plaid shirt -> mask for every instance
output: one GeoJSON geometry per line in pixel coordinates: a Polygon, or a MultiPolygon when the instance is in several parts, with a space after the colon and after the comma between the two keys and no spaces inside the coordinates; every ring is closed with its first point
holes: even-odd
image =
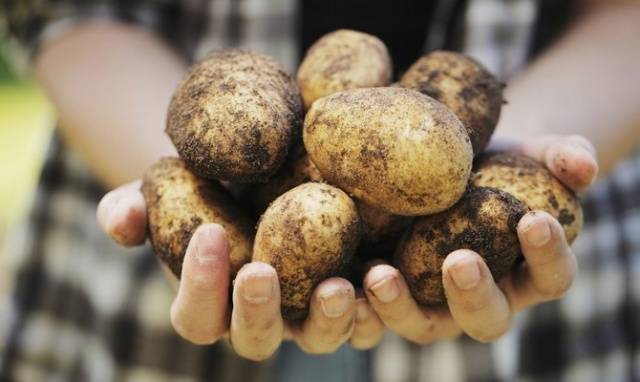
{"type": "MultiPolygon", "coordinates": [[[[179,338],[171,328],[168,313],[173,294],[149,248],[123,249],[108,240],[94,219],[97,202],[103,193],[81,161],[54,139],[42,174],[30,219],[13,233],[9,266],[13,287],[9,294],[0,296],[0,380],[33,381],[200,381],[343,381],[415,381],[479,381],[504,380],[631,381],[640,375],[638,347],[640,323],[640,151],[628,158],[584,197],[585,229],[574,245],[581,270],[566,298],[534,308],[518,316],[510,333],[493,344],[481,344],[463,336],[458,340],[417,347],[388,332],[380,346],[369,352],[358,352],[345,345],[333,355],[309,357],[287,342],[272,360],[258,364],[238,358],[224,342],[211,346],[194,346],[179,338]]],[[[33,50],[68,27],[92,17],[110,17],[147,26],[188,57],[198,57],[210,48],[235,45],[271,53],[292,69],[299,59],[299,52],[324,31],[306,21],[323,6],[338,16],[325,18],[325,28],[335,29],[342,2],[281,0],[205,1],[140,0],[127,2],[59,1],[7,1],[5,10],[12,34],[33,50]]],[[[421,51],[443,46],[461,48],[478,58],[502,78],[507,78],[522,66],[528,54],[526,47],[535,26],[544,25],[545,15],[536,11],[561,2],[539,1],[538,8],[530,1],[475,0],[465,9],[464,1],[421,2],[432,19],[424,37],[405,42],[421,51]]],[[[395,68],[401,71],[411,59],[408,55],[395,68]]],[[[416,34],[411,19],[404,28],[416,34]]],[[[391,34],[389,40],[403,37],[391,34]]]]}

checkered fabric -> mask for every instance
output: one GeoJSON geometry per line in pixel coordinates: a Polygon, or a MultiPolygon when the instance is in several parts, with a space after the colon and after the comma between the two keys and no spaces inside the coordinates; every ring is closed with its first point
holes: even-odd
{"type": "MultiPolygon", "coordinates": [[[[640,373],[638,342],[640,330],[640,150],[621,163],[609,177],[600,181],[584,198],[585,229],[574,245],[581,269],[574,286],[563,300],[544,304],[518,316],[511,332],[494,344],[481,344],[466,338],[424,346],[413,345],[389,333],[377,349],[361,353],[344,345],[335,355],[309,357],[287,342],[273,359],[261,364],[239,359],[224,342],[211,346],[194,346],[179,338],[171,329],[168,311],[173,294],[149,248],[123,249],[108,240],[95,223],[95,207],[103,192],[82,163],[55,138],[46,161],[29,221],[14,231],[10,265],[14,288],[0,298],[0,380],[15,381],[389,381],[533,381],[550,380],[583,381],[636,381],[640,373]]],[[[209,49],[228,45],[252,48],[272,54],[293,70],[304,48],[323,33],[343,26],[374,32],[390,45],[398,73],[425,50],[441,47],[464,49],[505,80],[519,69],[537,44],[532,33],[550,17],[541,10],[557,7],[563,1],[380,1],[261,0],[117,1],[3,1],[2,5],[12,34],[33,51],[68,28],[90,18],[112,18],[148,27],[187,57],[199,57],[209,49]],[[383,18],[393,19],[392,27],[380,27],[383,18]]]]}

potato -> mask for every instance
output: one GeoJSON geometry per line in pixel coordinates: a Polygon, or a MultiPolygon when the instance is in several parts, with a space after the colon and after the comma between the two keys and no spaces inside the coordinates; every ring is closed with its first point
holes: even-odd
{"type": "Polygon", "coordinates": [[[583,214],[581,206],[576,195],[558,180],[541,164],[527,156],[511,153],[494,153],[490,154],[482,154],[476,162],[474,173],[470,183],[475,186],[493,187],[509,193],[533,210],[542,210],[547,212],[557,219],[564,229],[566,238],[569,243],[573,242],[582,228],[583,222],[583,214]]]}
{"type": "Polygon", "coordinates": [[[206,178],[248,183],[264,181],[277,171],[284,160],[294,139],[301,127],[303,112],[299,91],[296,83],[275,60],[267,55],[230,49],[214,52],[193,67],[175,92],[169,107],[166,131],[180,154],[197,175],[206,178]]]}
{"type": "Polygon", "coordinates": [[[496,189],[480,187],[469,189],[460,201],[451,208],[438,214],[417,218],[408,233],[403,239],[394,255],[394,262],[406,279],[412,294],[418,303],[425,305],[437,305],[446,302],[442,281],[442,264],[447,255],[458,249],[471,249],[483,257],[495,280],[498,280],[512,268],[520,254],[520,249],[516,230],[517,224],[527,209],[522,203],[509,194],[496,189]]]}
{"type": "Polygon", "coordinates": [[[392,64],[387,48],[381,40],[374,36],[365,33],[349,30],[337,30],[322,37],[310,47],[300,65],[297,75],[297,80],[300,87],[305,109],[309,108],[316,99],[347,89],[382,86],[388,85],[391,81],[392,71],[392,64]]]}
{"type": "Polygon", "coordinates": [[[400,79],[401,86],[417,90],[443,103],[461,120],[469,135],[476,154],[480,153],[487,145],[499,119],[503,99],[502,95],[503,85],[478,62],[467,56],[453,52],[435,51],[422,57],[414,63],[400,79]]]}
{"type": "MultiPolygon", "coordinates": [[[[409,222],[410,218],[398,215],[394,215],[369,205],[359,200],[354,200],[357,207],[361,222],[362,234],[359,250],[368,259],[378,258],[391,256],[396,243],[409,222]]],[[[317,182],[323,182],[322,176],[302,148],[286,162],[274,177],[270,179],[267,183],[256,185],[253,192],[252,199],[257,211],[263,212],[272,201],[287,191],[299,185],[310,181],[317,182]]]]}
{"type": "Polygon", "coordinates": [[[362,234],[360,245],[357,252],[366,260],[390,258],[400,237],[411,221],[410,217],[391,214],[358,200],[355,200],[361,220],[362,234]]]}
{"type": "Polygon", "coordinates": [[[324,97],[316,101],[306,115],[303,130],[304,144],[311,159],[327,182],[337,186],[370,205],[396,215],[422,215],[435,213],[444,210],[452,205],[462,196],[469,178],[473,154],[468,135],[460,122],[445,106],[429,97],[412,90],[401,88],[384,87],[347,90],[324,97]]]}
{"type": "Polygon", "coordinates": [[[253,260],[269,263],[277,270],[281,291],[281,310],[283,317],[289,320],[298,320],[306,317],[313,291],[320,282],[330,277],[346,275],[353,254],[358,244],[360,230],[358,213],[354,202],[340,189],[321,183],[306,183],[296,187],[277,198],[264,213],[259,222],[253,249],[253,260]]]}
{"type": "Polygon", "coordinates": [[[188,169],[183,161],[177,158],[166,157],[157,162],[146,172],[141,189],[147,205],[149,238],[156,254],[171,270],[179,279],[181,272],[183,259],[190,239],[198,226],[208,223],[216,223],[224,227],[229,242],[231,270],[233,276],[251,257],[253,233],[253,222],[246,217],[242,211],[234,206],[234,202],[223,187],[219,183],[204,180],[196,176],[188,169]]]}

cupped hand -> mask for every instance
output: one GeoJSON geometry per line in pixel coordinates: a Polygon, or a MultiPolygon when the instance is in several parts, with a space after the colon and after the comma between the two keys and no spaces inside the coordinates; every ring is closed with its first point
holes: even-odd
{"type": "MultiPolygon", "coordinates": [[[[179,282],[170,271],[166,273],[178,290],[170,311],[172,326],[182,337],[196,344],[211,344],[223,338],[228,339],[235,350],[239,355],[252,360],[264,360],[273,354],[284,339],[292,339],[306,352],[316,354],[331,353],[344,343],[349,342],[356,348],[365,349],[374,346],[380,340],[384,327],[362,293],[356,292],[350,282],[341,278],[331,278],[318,285],[313,294],[308,317],[303,322],[284,322],[280,312],[280,287],[275,269],[266,263],[254,262],[244,265],[231,283],[228,242],[223,228],[215,224],[206,224],[199,227],[192,236],[184,258],[181,276],[179,282]],[[228,302],[231,287],[232,303],[228,302]]],[[[133,246],[145,243],[147,219],[145,200],[139,190],[140,182],[135,182],[109,192],[100,202],[97,212],[98,223],[113,240],[124,246],[133,246]]]]}
{"type": "MultiPolygon", "coordinates": [[[[525,261],[520,264],[513,272],[496,283],[481,256],[469,250],[457,250],[448,255],[443,264],[442,272],[448,307],[428,308],[419,306],[412,297],[404,278],[395,268],[387,264],[373,265],[364,278],[364,287],[368,300],[386,327],[412,342],[423,344],[437,340],[453,338],[464,332],[478,341],[487,342],[497,339],[508,331],[514,313],[544,302],[560,298],[570,287],[576,275],[577,267],[576,258],[566,240],[563,229],[556,219],[544,212],[534,211],[523,216],[519,222],[517,232],[525,261]]],[[[513,142],[500,142],[496,146],[503,150],[509,150],[527,155],[543,163],[565,185],[576,192],[583,192],[594,182],[598,169],[594,148],[585,138],[578,136],[545,136],[517,143],[513,142]]]]}

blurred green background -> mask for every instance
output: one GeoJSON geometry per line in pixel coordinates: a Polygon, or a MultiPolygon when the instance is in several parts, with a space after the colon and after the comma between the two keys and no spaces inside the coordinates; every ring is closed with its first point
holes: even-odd
{"type": "MultiPolygon", "coordinates": [[[[7,261],[11,252],[11,246],[15,244],[18,228],[25,218],[32,201],[35,188],[55,120],[52,110],[42,92],[30,77],[23,52],[20,52],[16,45],[0,34],[0,269],[6,269],[3,262],[7,261]]],[[[0,276],[0,284],[7,278],[0,276]]]]}

